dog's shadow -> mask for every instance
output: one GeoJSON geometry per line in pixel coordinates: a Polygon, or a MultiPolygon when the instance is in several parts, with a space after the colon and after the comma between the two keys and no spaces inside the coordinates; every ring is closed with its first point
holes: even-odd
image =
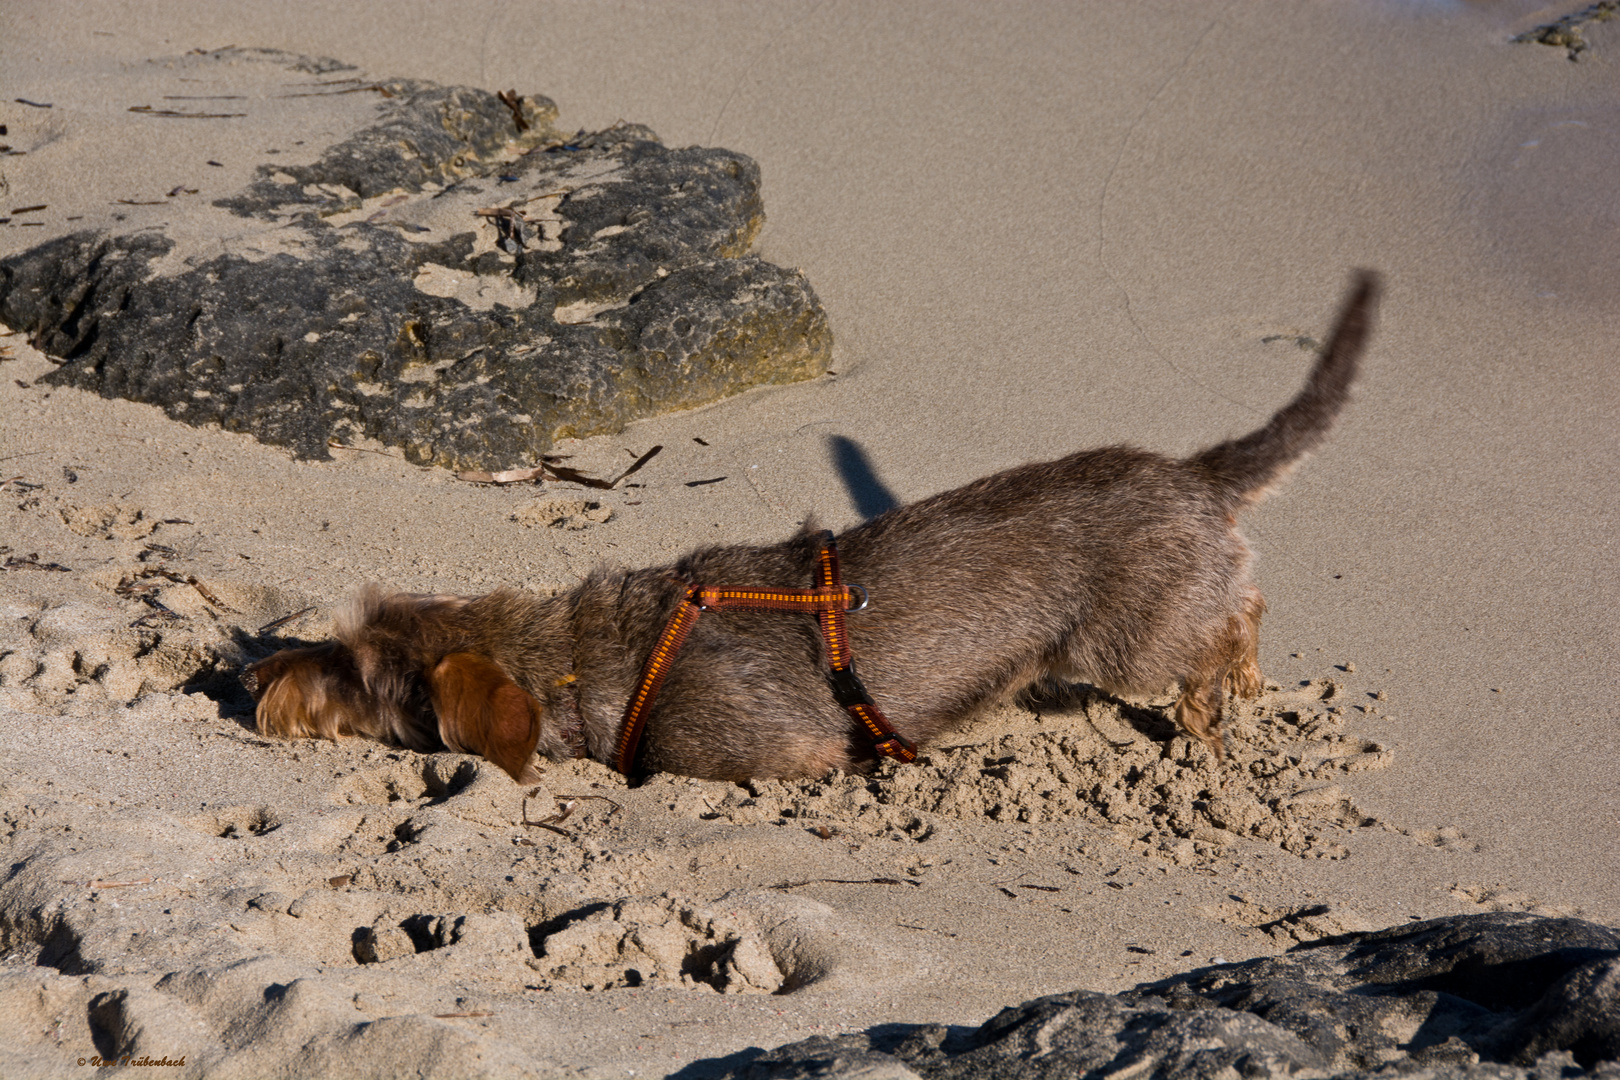
{"type": "Polygon", "coordinates": [[[1133,745],[1133,741],[1119,742],[1097,727],[1088,706],[1097,705],[1106,707],[1118,717],[1118,721],[1145,738],[1162,743],[1169,742],[1180,732],[1173,720],[1164,710],[1130,702],[1091,684],[1047,680],[1036,684],[1017,695],[1015,704],[1032,712],[1041,720],[1050,715],[1079,715],[1089,723],[1105,741],[1117,748],[1133,745]]]}
{"type": "Polygon", "coordinates": [[[863,447],[853,440],[843,436],[829,436],[827,442],[829,454],[851,501],[863,520],[870,520],[900,506],[901,502],[892,490],[884,483],[863,447]]]}
{"type": "Polygon", "coordinates": [[[213,702],[221,719],[231,720],[247,732],[256,732],[256,700],[242,680],[248,666],[283,649],[313,646],[322,641],[275,634],[260,633],[241,627],[232,627],[229,633],[231,648],[219,661],[196,672],[179,689],[185,694],[200,694],[213,702]]]}

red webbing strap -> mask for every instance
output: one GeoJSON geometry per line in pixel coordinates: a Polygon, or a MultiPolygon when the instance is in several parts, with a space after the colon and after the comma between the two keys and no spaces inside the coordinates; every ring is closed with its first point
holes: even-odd
{"type": "Polygon", "coordinates": [[[820,613],[844,611],[850,601],[850,590],[841,587],[827,589],[803,590],[743,589],[702,588],[694,591],[693,600],[701,607],[708,609],[734,608],[764,610],[790,610],[820,613]]]}
{"type": "Polygon", "coordinates": [[[879,753],[907,763],[917,758],[916,748],[896,732],[856,676],[844,616],[853,601],[853,589],[841,585],[834,537],[828,532],[818,560],[816,588],[809,590],[750,589],[690,587],[646,661],[635,691],[627,705],[614,755],[614,767],[627,776],[633,771],[636,753],[655,699],[681,646],[704,609],[786,610],[816,613],[827,646],[831,670],[829,680],[835,699],[858,720],[879,753]]]}
{"type": "MultiPolygon", "coordinates": [[[[852,661],[852,653],[849,645],[843,609],[818,613],[817,617],[828,649],[830,667],[835,671],[848,668],[852,661]]],[[[835,539],[829,534],[824,540],[817,563],[816,584],[818,591],[829,591],[841,588],[840,576],[835,539]]]]}
{"type": "Polygon", "coordinates": [[[613,765],[622,773],[629,776],[633,768],[636,751],[657,693],[669,672],[676,654],[703,610],[692,601],[693,588],[683,600],[666,626],[644,666],[637,688],[629,701],[621,727],[613,765]]]}
{"type": "MultiPolygon", "coordinates": [[[[852,650],[848,638],[844,607],[817,614],[827,646],[831,670],[829,679],[836,700],[862,725],[878,753],[905,763],[916,760],[916,747],[897,732],[869,694],[854,670],[852,650]]],[[[818,591],[842,590],[835,538],[828,532],[819,557],[817,572],[818,591]]]]}

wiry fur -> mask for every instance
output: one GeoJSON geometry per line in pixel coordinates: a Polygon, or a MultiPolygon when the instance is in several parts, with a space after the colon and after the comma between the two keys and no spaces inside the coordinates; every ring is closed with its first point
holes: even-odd
{"type": "MultiPolygon", "coordinates": [[[[984,706],[1045,678],[1079,679],[1115,692],[1153,692],[1179,682],[1176,722],[1222,757],[1221,713],[1225,694],[1254,695],[1261,687],[1256,641],[1265,603],[1249,576],[1251,556],[1234,518],[1323,441],[1347,399],[1376,305],[1378,280],[1362,272],[1303,391],[1259,430],[1180,461],[1125,446],[1085,451],[1051,462],[1021,466],[881,515],[838,538],[844,578],[870,590],[871,607],[847,620],[862,680],[901,733],[919,745],[962,725],[984,706]]],[[[548,599],[505,590],[472,599],[361,591],[330,644],[278,653],[250,669],[262,733],[286,736],[364,734],[424,750],[442,745],[481,753],[523,780],[532,776],[531,752],[555,759],[584,754],[611,762],[620,720],[645,658],[690,583],[802,587],[812,584],[818,536],[809,527],[776,546],[702,548],[669,567],[633,571],[599,570],[569,592],[548,599]]],[[[828,692],[824,643],[809,615],[743,611],[710,613],[697,622],[656,700],[644,738],[639,768],[728,780],[816,775],[871,759],[872,750],[828,692]]]]}

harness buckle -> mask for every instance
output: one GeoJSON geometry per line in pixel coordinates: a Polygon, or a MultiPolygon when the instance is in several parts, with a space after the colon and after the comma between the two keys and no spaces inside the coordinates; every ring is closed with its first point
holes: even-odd
{"type": "Polygon", "coordinates": [[[852,666],[848,667],[830,669],[827,676],[835,701],[846,709],[854,705],[875,705],[869,693],[852,666]]]}
{"type": "Polygon", "coordinates": [[[846,608],[846,612],[858,612],[866,609],[869,602],[869,593],[865,588],[859,585],[851,583],[846,583],[845,588],[860,593],[860,601],[858,605],[846,608]]]}

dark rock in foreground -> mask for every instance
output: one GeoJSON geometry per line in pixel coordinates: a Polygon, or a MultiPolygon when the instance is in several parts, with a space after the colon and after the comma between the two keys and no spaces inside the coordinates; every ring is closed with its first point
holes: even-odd
{"type": "Polygon", "coordinates": [[[1499,913],[1439,919],[1301,945],[1283,956],[1202,969],[1113,995],[1081,991],[1045,997],[1003,1011],[974,1032],[937,1025],[893,1026],[836,1038],[819,1037],[777,1048],[730,1074],[742,1080],[768,1080],[859,1075],[873,1080],[921,1076],[934,1080],[1020,1080],[1117,1077],[1138,1080],[1403,1076],[1490,1078],[1620,1077],[1620,931],[1579,920],[1499,913]]]}
{"type": "Polygon", "coordinates": [[[213,422],[315,458],[326,457],[329,440],[376,439],[419,463],[496,469],[531,463],[558,438],[617,430],[632,419],[712,401],[752,386],[812,378],[829,366],[831,338],[824,312],[804,276],[746,254],[763,221],[758,165],[745,156],[720,149],[668,149],[637,124],[564,138],[552,126],[557,110],[543,97],[504,100],[485,91],[401,81],[365,88],[380,96],[377,119],[304,166],[263,166],[255,184],[182,222],[74,233],[0,261],[0,318],[62,364],[46,381],[162,406],[170,416],[198,425],[213,422]]]}

